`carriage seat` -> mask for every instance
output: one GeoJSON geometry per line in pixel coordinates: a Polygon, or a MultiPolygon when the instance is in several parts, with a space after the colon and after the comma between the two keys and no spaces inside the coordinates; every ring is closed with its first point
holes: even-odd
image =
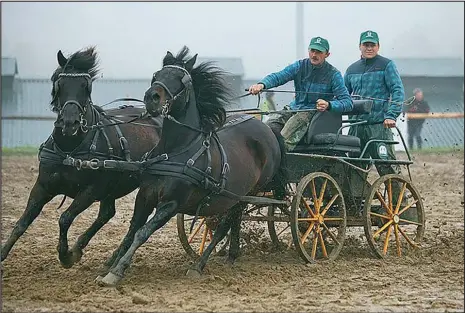
{"type": "Polygon", "coordinates": [[[328,111],[322,112],[317,112],[311,122],[308,128],[307,134],[297,146],[293,152],[304,153],[327,153],[340,155],[345,153],[358,154],[361,152],[361,147],[360,139],[355,136],[341,134],[337,135],[338,130],[342,127],[342,115],[353,115],[369,113],[371,110],[373,102],[372,100],[353,100],[353,107],[354,105],[353,111],[341,113],[328,111]]]}

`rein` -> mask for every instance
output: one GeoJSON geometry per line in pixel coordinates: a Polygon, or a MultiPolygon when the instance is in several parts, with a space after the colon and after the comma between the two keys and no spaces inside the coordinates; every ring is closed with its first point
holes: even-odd
{"type": "MultiPolygon", "coordinates": [[[[370,100],[389,101],[392,103],[400,105],[410,105],[415,100],[415,96],[413,96],[407,99],[402,102],[391,101],[388,99],[384,99],[365,96],[358,95],[353,93],[352,97],[356,97],[361,99],[370,100]]],[[[268,89],[264,89],[260,91],[263,92],[284,93],[292,93],[297,94],[295,93],[308,94],[318,94],[329,95],[333,95],[332,93],[312,92],[302,91],[282,90],[268,89]]],[[[247,93],[233,99],[237,99],[251,95],[253,95],[251,93],[247,93]]],[[[259,98],[259,103],[260,101],[260,94],[261,93],[257,94],[259,98]]],[[[246,87],[245,91],[249,91],[248,87],[247,89],[246,87]]]]}

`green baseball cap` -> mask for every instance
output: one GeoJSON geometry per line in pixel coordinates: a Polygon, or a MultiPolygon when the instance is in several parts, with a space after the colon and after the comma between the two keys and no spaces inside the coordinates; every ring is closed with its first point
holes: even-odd
{"type": "Polygon", "coordinates": [[[323,52],[328,52],[330,47],[329,46],[329,42],[325,39],[321,37],[315,37],[311,39],[308,49],[314,49],[323,52]]]}
{"type": "Polygon", "coordinates": [[[369,42],[377,44],[379,43],[379,38],[377,33],[373,31],[369,30],[362,33],[361,32],[360,39],[360,44],[362,44],[366,42],[369,42]]]}

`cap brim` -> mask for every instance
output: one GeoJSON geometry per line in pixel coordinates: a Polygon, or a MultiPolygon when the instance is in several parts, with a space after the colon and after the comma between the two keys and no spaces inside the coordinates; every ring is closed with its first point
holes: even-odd
{"type": "Polygon", "coordinates": [[[309,46],[309,50],[312,49],[319,50],[317,51],[323,52],[327,52],[327,49],[324,47],[320,45],[314,44],[310,44],[309,46]]]}
{"type": "Polygon", "coordinates": [[[368,42],[377,44],[379,41],[375,39],[363,39],[360,43],[362,44],[368,42]]]}

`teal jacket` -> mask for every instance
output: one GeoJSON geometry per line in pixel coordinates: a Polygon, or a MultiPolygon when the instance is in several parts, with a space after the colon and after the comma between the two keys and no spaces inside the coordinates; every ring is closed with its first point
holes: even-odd
{"type": "Polygon", "coordinates": [[[313,66],[308,58],[296,62],[288,66],[281,71],[268,75],[260,81],[267,89],[273,88],[284,84],[292,80],[294,81],[295,90],[297,91],[295,100],[290,105],[291,109],[295,110],[300,109],[312,109],[316,108],[316,102],[319,98],[330,102],[330,110],[337,112],[347,112],[353,110],[353,102],[344,84],[343,78],[340,72],[334,67],[326,61],[319,66],[313,66]],[[303,91],[308,93],[299,93],[298,91],[303,91]]]}
{"type": "Polygon", "coordinates": [[[373,100],[372,113],[357,116],[358,119],[363,119],[372,122],[382,122],[386,119],[391,119],[396,120],[402,111],[404,96],[404,88],[399,74],[394,61],[378,55],[371,59],[361,59],[349,66],[344,76],[344,82],[350,94],[360,96],[364,99],[377,98],[373,100]]]}

